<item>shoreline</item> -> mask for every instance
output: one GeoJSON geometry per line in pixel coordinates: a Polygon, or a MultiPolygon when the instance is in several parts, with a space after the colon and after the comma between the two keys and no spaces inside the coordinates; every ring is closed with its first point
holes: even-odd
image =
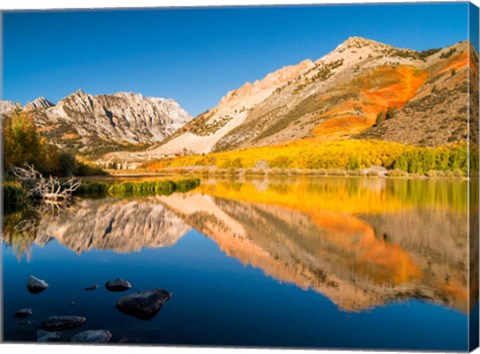
{"type": "Polygon", "coordinates": [[[245,168],[234,168],[224,169],[208,166],[189,166],[187,167],[169,167],[152,172],[139,170],[107,170],[109,176],[87,176],[86,179],[110,179],[125,178],[127,179],[164,177],[164,178],[193,176],[207,178],[225,177],[238,178],[246,177],[250,178],[281,177],[301,177],[330,178],[334,177],[341,178],[373,178],[396,179],[435,180],[470,180],[473,176],[467,176],[463,175],[457,171],[431,171],[427,174],[413,174],[399,170],[388,170],[382,167],[374,166],[370,168],[358,170],[324,169],[317,170],[309,169],[290,169],[268,168],[263,169],[245,168]]]}

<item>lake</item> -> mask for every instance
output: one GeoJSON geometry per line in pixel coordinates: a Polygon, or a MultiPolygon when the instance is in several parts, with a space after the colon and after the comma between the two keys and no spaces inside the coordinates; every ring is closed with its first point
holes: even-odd
{"type": "Polygon", "coordinates": [[[113,334],[111,343],[122,342],[140,344],[347,348],[439,350],[467,351],[468,301],[468,214],[467,181],[386,179],[374,178],[260,178],[239,180],[203,179],[200,187],[187,193],[135,198],[80,199],[69,209],[35,215],[21,210],[4,215],[3,263],[4,341],[34,341],[43,321],[51,315],[78,315],[88,320],[82,327],[62,332],[62,341],[68,341],[74,334],[87,329],[107,329],[113,334]],[[117,299],[124,295],[154,288],[164,288],[174,294],[153,319],[146,321],[120,313],[115,306],[117,299]],[[122,293],[108,292],[104,282],[120,277],[132,283],[132,289],[122,293]],[[38,294],[28,293],[25,283],[31,274],[49,283],[48,289],[38,294]],[[32,307],[33,315],[23,320],[13,317],[16,310],[32,307]],[[99,284],[98,290],[87,291],[83,288],[99,284]]]}

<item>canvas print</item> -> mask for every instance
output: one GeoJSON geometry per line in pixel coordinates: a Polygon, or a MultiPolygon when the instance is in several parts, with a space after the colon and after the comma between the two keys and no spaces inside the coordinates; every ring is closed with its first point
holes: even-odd
{"type": "Polygon", "coordinates": [[[478,345],[478,8],[469,2],[433,3],[157,8],[2,12],[2,94],[0,104],[2,131],[2,341],[10,343],[58,343],[116,345],[148,345],[450,351],[470,351],[478,345]]]}

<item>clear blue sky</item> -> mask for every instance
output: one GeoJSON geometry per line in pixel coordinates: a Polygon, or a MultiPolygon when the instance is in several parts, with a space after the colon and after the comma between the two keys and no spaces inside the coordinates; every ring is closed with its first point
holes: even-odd
{"type": "Polygon", "coordinates": [[[78,89],[94,94],[124,91],[141,93],[146,96],[174,98],[193,115],[215,106],[223,95],[249,81],[254,81],[283,66],[297,63],[308,58],[315,60],[329,52],[350,36],[361,36],[397,46],[421,50],[449,45],[467,38],[468,3],[444,3],[440,4],[330,5],[283,7],[166,9],[104,11],[9,12],[3,13],[3,98],[24,104],[42,95],[54,103],[78,89]]]}

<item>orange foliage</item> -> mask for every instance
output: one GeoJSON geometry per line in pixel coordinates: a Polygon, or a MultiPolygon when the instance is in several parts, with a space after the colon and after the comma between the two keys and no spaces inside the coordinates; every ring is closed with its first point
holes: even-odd
{"type": "Polygon", "coordinates": [[[316,129],[315,134],[322,136],[322,140],[330,140],[337,137],[347,135],[357,134],[361,132],[372,125],[372,121],[371,118],[348,115],[344,115],[346,116],[335,117],[325,121],[319,125],[316,129]]]}
{"type": "Polygon", "coordinates": [[[457,71],[463,68],[468,66],[469,60],[469,56],[467,52],[463,52],[453,56],[447,60],[443,62],[441,66],[439,66],[438,70],[436,73],[437,75],[443,72],[449,71],[453,69],[457,70],[457,71]]]}
{"type": "Polygon", "coordinates": [[[379,68],[382,75],[391,75],[396,79],[394,84],[379,88],[371,87],[361,94],[363,95],[368,102],[377,107],[377,113],[381,110],[390,107],[395,107],[400,108],[412,98],[413,98],[417,90],[424,84],[427,77],[426,73],[412,67],[406,66],[399,66],[398,68],[394,69],[390,67],[383,67],[379,68]]]}
{"type": "Polygon", "coordinates": [[[345,115],[325,120],[315,129],[314,133],[315,137],[324,139],[326,135],[338,137],[348,135],[356,134],[373,125],[379,112],[390,107],[400,108],[415,96],[416,91],[424,84],[428,76],[427,73],[413,67],[404,65],[400,65],[395,67],[385,65],[376,68],[367,75],[353,80],[353,86],[351,82],[346,90],[352,91],[358,95],[357,100],[349,100],[331,110],[330,110],[319,116],[327,118],[333,115],[345,115]],[[361,108],[361,113],[355,111],[355,107],[361,108]]]}

